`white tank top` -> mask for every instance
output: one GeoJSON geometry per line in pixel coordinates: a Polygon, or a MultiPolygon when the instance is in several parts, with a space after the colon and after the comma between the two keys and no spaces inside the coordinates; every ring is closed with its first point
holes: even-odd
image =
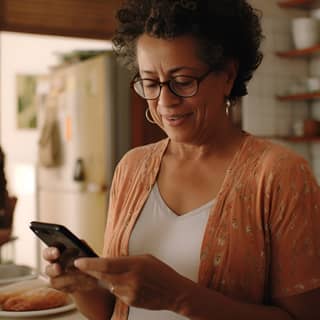
{"type": "MultiPolygon", "coordinates": [[[[213,200],[206,204],[198,208],[180,216],[176,214],[166,205],[159,192],[157,184],[155,184],[145,204],[133,230],[129,243],[129,255],[151,254],[170,266],[180,274],[197,283],[198,277],[198,272],[200,261],[200,254],[201,246],[208,217],[215,200],[213,200]]],[[[134,307],[130,307],[129,312],[129,320],[181,320],[186,318],[170,311],[163,310],[159,311],[148,310],[134,307]]]]}

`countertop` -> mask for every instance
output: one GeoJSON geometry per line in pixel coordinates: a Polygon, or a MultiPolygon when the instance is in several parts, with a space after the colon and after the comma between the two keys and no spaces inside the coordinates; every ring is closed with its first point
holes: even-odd
{"type": "Polygon", "coordinates": [[[49,316],[45,316],[35,317],[36,316],[30,317],[0,317],[1,320],[19,320],[23,319],[30,320],[55,320],[84,320],[88,319],[86,318],[80,314],[77,310],[73,310],[73,311],[66,312],[58,314],[54,314],[49,316]]]}
{"type": "MultiPolygon", "coordinates": [[[[55,313],[49,315],[45,315],[45,311],[39,311],[40,314],[33,314],[27,317],[26,314],[21,313],[21,317],[18,311],[12,314],[8,315],[7,312],[2,312],[0,309],[0,320],[19,320],[23,319],[30,320],[54,320],[52,319],[59,320],[86,320],[87,318],[82,315],[75,307],[75,305],[71,306],[66,305],[66,308],[62,307],[61,306],[62,310],[55,310],[49,309],[50,311],[55,313]]],[[[5,290],[10,286],[13,291],[12,287],[17,288],[32,288],[43,284],[47,283],[46,277],[39,276],[32,279],[23,281],[19,281],[11,283],[4,285],[0,285],[0,291],[5,290]]],[[[30,313],[37,313],[37,311],[31,312],[30,313]]],[[[2,271],[6,271],[5,267],[2,271]]],[[[68,303],[72,304],[72,300],[68,303]]],[[[11,268],[10,266],[2,265],[11,268]]]]}

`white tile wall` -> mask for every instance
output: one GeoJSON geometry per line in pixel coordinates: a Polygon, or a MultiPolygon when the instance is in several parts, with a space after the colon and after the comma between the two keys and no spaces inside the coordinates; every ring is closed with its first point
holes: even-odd
{"type": "Polygon", "coordinates": [[[309,71],[311,76],[320,77],[320,58],[317,56],[315,56],[311,59],[310,64],[309,71]]]}
{"type": "MultiPolygon", "coordinates": [[[[320,143],[315,143],[311,145],[311,152],[312,164],[313,170],[318,181],[320,184],[320,143]]],[[[318,55],[317,55],[312,57],[309,66],[309,71],[310,75],[316,77],[320,77],[320,56],[318,55]]],[[[316,100],[312,102],[311,107],[311,112],[312,118],[313,118],[320,121],[320,100],[316,100]]],[[[312,15],[312,12],[309,14],[312,15]]]]}
{"type": "MultiPolygon", "coordinates": [[[[308,12],[294,9],[281,9],[277,4],[278,0],[270,0],[266,1],[256,0],[248,0],[254,7],[262,11],[262,25],[265,38],[262,47],[264,58],[262,65],[257,70],[248,86],[249,95],[242,100],[242,120],[243,128],[247,131],[254,134],[264,136],[290,135],[293,131],[293,123],[307,118],[312,114],[320,119],[320,101],[313,103],[316,105],[311,107],[305,102],[279,102],[274,96],[289,93],[289,89],[302,78],[306,78],[309,74],[320,76],[320,57],[310,63],[307,59],[288,59],[280,58],[274,54],[278,51],[284,51],[293,49],[293,44],[291,30],[292,18],[309,14],[308,12]]],[[[298,143],[286,143],[278,141],[292,148],[311,162],[315,173],[319,176],[320,183],[320,153],[315,153],[312,148],[316,148],[312,144],[298,143]]]]}
{"type": "Polygon", "coordinates": [[[311,103],[311,109],[312,107],[311,112],[312,118],[313,118],[320,121],[320,100],[316,100],[311,103]]]}

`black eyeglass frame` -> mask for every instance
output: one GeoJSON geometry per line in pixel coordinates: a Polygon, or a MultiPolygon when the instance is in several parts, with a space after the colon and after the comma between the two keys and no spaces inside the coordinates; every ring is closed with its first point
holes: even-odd
{"type": "Polygon", "coordinates": [[[161,90],[163,86],[168,86],[169,90],[175,95],[182,98],[187,98],[195,96],[198,93],[200,84],[213,70],[210,68],[206,73],[201,76],[197,77],[196,76],[178,75],[180,76],[173,77],[166,81],[161,82],[153,79],[147,78],[139,78],[136,76],[131,82],[130,86],[137,95],[146,100],[155,100],[159,98],[161,94],[161,90]],[[196,81],[197,86],[195,92],[189,95],[181,95],[175,92],[174,88],[170,85],[175,78],[182,77],[189,78],[196,81]],[[160,89],[158,94],[157,97],[151,98],[147,98],[139,93],[135,88],[135,83],[139,82],[144,80],[148,80],[153,81],[158,84],[158,85],[160,89]]]}

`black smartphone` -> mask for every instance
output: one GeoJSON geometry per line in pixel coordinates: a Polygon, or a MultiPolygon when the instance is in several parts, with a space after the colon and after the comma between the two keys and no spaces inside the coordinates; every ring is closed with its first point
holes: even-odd
{"type": "Polygon", "coordinates": [[[98,256],[87,244],[82,241],[67,228],[65,226],[58,224],[47,223],[35,221],[30,222],[30,229],[48,246],[52,246],[58,248],[61,254],[66,254],[73,257],[96,257],[98,256]]]}

